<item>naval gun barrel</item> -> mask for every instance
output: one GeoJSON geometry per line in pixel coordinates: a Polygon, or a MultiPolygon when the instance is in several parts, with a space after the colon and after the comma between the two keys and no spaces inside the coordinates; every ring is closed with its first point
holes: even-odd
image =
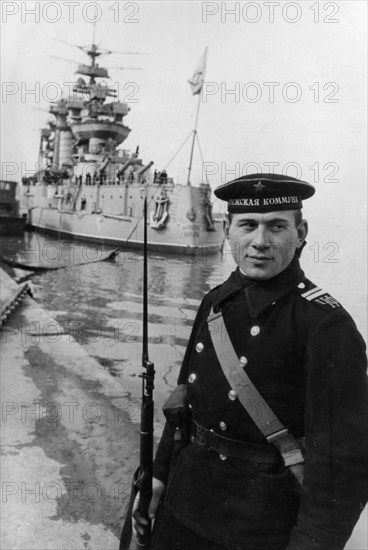
{"type": "Polygon", "coordinates": [[[128,167],[132,164],[133,161],[130,158],[122,167],[118,172],[118,175],[123,176],[128,167]]]}
{"type": "Polygon", "coordinates": [[[152,160],[151,162],[146,165],[139,170],[137,172],[137,180],[140,181],[140,180],[143,175],[154,163],[152,160]]]}
{"type": "Polygon", "coordinates": [[[110,161],[110,157],[108,156],[106,157],[105,157],[99,167],[99,171],[100,173],[106,168],[110,161]]]}

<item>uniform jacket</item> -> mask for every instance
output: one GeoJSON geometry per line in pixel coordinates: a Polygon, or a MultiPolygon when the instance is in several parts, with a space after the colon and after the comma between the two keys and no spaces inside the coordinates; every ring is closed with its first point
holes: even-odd
{"type": "Polygon", "coordinates": [[[281,460],[277,465],[261,464],[229,457],[223,461],[216,452],[205,450],[190,442],[185,445],[175,463],[172,459],[175,423],[167,422],[157,453],[153,474],[167,484],[166,506],[179,521],[206,538],[235,550],[342,550],[367,500],[368,470],[368,396],[366,370],[365,344],[351,317],[336,300],[305,278],[298,261],[295,257],[286,270],[270,280],[254,282],[246,287],[238,269],[232,273],[228,280],[205,296],[198,310],[177,384],[187,384],[190,413],[197,423],[223,436],[244,441],[269,445],[238,400],[228,398],[230,388],[215,354],[207,325],[207,318],[212,306],[216,312],[221,307],[226,326],[236,353],[247,360],[245,369],[258,390],[281,421],[296,438],[306,437],[305,479],[301,496],[297,494],[294,479],[289,469],[284,467],[281,460]]]}

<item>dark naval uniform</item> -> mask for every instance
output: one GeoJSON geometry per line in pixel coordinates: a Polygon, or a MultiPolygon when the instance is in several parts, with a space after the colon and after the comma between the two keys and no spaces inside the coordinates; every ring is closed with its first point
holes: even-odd
{"type": "Polygon", "coordinates": [[[166,411],[167,421],[154,464],[154,476],[167,485],[164,503],[160,507],[153,536],[152,549],[178,549],[169,537],[164,541],[170,520],[193,537],[192,549],[265,550],[342,550],[367,501],[368,471],[368,401],[365,344],[352,319],[339,302],[306,278],[296,255],[287,268],[271,279],[254,281],[244,277],[237,268],[228,280],[205,296],[198,310],[178,380],[178,387],[166,411]],[[299,440],[305,454],[304,484],[300,491],[289,468],[285,466],[277,449],[267,441],[244,408],[224,374],[214,349],[207,322],[212,307],[215,312],[221,309],[226,327],[239,362],[272,410],[294,437],[299,440]],[[187,415],[190,423],[184,440],[176,440],[187,415]]]}
{"type": "Polygon", "coordinates": [[[187,385],[189,406],[193,420],[201,426],[233,440],[256,443],[255,459],[244,460],[222,456],[212,450],[203,449],[196,441],[190,441],[184,446],[168,481],[175,423],[167,423],[155,462],[155,476],[168,484],[165,506],[179,521],[200,535],[226,548],[240,550],[342,550],[367,500],[368,414],[365,345],[351,317],[336,300],[307,280],[296,258],[287,269],[270,281],[258,282],[245,287],[237,269],[224,284],[210,292],[204,299],[197,314],[178,382],[187,385]],[[306,462],[305,479],[300,499],[290,470],[284,467],[273,446],[268,444],[240,403],[233,395],[216,357],[206,323],[211,306],[222,309],[226,326],[234,347],[252,381],[278,417],[296,438],[305,436],[306,462]]]}

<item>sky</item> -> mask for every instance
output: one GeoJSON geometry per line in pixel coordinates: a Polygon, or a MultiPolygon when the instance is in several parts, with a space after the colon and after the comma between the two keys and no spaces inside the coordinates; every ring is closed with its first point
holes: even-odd
{"type": "MultiPolygon", "coordinates": [[[[158,170],[166,166],[193,128],[198,96],[192,96],[188,82],[206,46],[208,50],[206,77],[200,110],[198,133],[210,181],[214,186],[244,171],[270,170],[270,163],[279,162],[274,168],[277,172],[284,169],[313,183],[329,195],[352,178],[351,193],[359,192],[356,182],[365,174],[366,122],[364,114],[366,95],[366,5],[365,1],[319,2],[318,9],[315,2],[232,2],[152,1],[140,2],[47,2],[2,2],[2,161],[27,162],[27,169],[31,169],[37,157],[39,131],[47,117],[48,100],[61,95],[62,84],[76,81],[76,64],[49,57],[53,55],[77,61],[87,60],[82,51],[57,41],[53,38],[79,45],[90,45],[93,34],[93,18],[97,18],[96,37],[101,46],[116,51],[141,51],[150,55],[111,55],[100,59],[108,65],[141,67],[141,71],[111,70],[111,83],[118,83],[120,99],[128,101],[131,111],[125,120],[132,131],[125,144],[128,150],[140,145],[143,160],[154,160],[158,170]]],[[[176,161],[168,167],[173,176],[185,183],[190,149],[189,140],[176,161]]],[[[203,175],[200,154],[195,150],[194,180],[200,181],[203,175]]]]}
{"type": "Polygon", "coordinates": [[[208,46],[207,66],[200,108],[198,134],[205,165],[201,161],[199,150],[195,150],[192,183],[199,184],[207,176],[213,188],[244,173],[273,171],[299,177],[316,186],[316,198],[305,203],[305,211],[310,223],[312,243],[336,242],[349,267],[348,277],[361,272],[361,281],[365,280],[367,188],[367,48],[367,3],[363,1],[311,2],[266,1],[248,2],[150,1],[129,2],[103,1],[15,2],[2,0],[1,76],[2,80],[1,139],[2,177],[19,180],[25,171],[32,172],[38,157],[39,132],[48,118],[48,100],[61,95],[62,84],[76,81],[75,64],[50,57],[55,56],[81,62],[87,60],[81,50],[55,40],[64,40],[76,45],[90,45],[93,37],[93,20],[97,19],[96,38],[100,46],[116,51],[142,52],[150,55],[111,55],[101,59],[100,65],[141,67],[139,71],[111,70],[111,83],[118,84],[120,101],[128,101],[131,110],[124,122],[133,130],[123,146],[133,151],[139,145],[144,162],[154,161],[158,171],[165,167],[178,183],[186,183],[190,149],[189,139],[172,163],[167,165],[194,127],[198,96],[193,96],[188,82],[204,51],[208,46]]]}

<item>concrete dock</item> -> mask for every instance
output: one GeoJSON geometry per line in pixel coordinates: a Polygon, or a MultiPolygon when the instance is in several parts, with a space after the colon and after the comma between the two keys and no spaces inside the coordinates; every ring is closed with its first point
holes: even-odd
{"type": "MultiPolygon", "coordinates": [[[[2,452],[1,461],[2,493],[1,548],[5,550],[67,550],[116,550],[126,504],[130,489],[130,480],[139,459],[137,448],[137,424],[131,423],[132,415],[139,413],[139,408],[96,360],[91,357],[28,295],[10,315],[1,332],[1,350],[2,452]]],[[[1,279],[3,304],[14,296],[16,285],[2,270],[1,279]]]]}

